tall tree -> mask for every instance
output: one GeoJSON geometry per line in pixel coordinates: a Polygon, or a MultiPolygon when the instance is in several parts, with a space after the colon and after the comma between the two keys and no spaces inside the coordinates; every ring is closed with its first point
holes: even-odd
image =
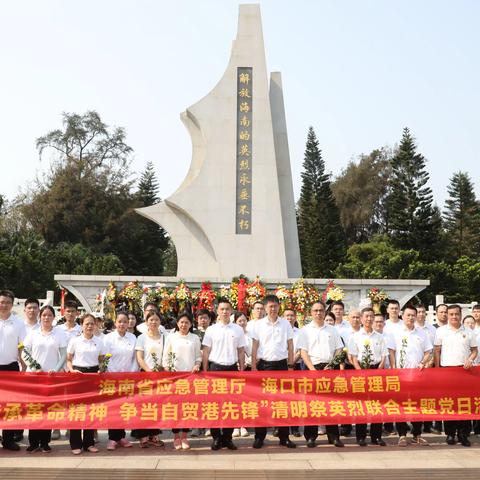
{"type": "Polygon", "coordinates": [[[405,127],[399,147],[391,162],[392,168],[389,185],[390,189],[388,200],[389,235],[394,245],[399,248],[417,250],[423,260],[433,260],[439,256],[443,245],[441,218],[440,211],[433,203],[433,197],[431,189],[427,184],[429,180],[429,175],[425,166],[426,162],[424,157],[417,150],[415,142],[408,128],[405,127]]]}
{"type": "MultiPolygon", "coordinates": [[[[138,214],[132,208],[125,214],[124,224],[129,226],[117,232],[117,248],[116,252],[124,264],[126,272],[130,274],[155,275],[162,275],[164,271],[164,264],[168,246],[168,239],[164,230],[156,223],[138,214]]],[[[160,201],[159,184],[152,162],[148,162],[145,170],[141,175],[135,195],[135,208],[153,205],[160,201]]]]}
{"type": "Polygon", "coordinates": [[[82,115],[71,113],[62,113],[63,129],[56,129],[37,139],[36,144],[40,157],[46,149],[57,151],[57,163],[63,166],[76,165],[74,171],[77,175],[77,181],[85,175],[92,175],[96,177],[106,176],[110,181],[125,183],[126,175],[130,162],[130,156],[133,150],[130,146],[125,143],[126,133],[123,127],[110,127],[102,121],[99,114],[94,111],[88,111],[82,115]]]}
{"type": "Polygon", "coordinates": [[[325,165],[314,130],[310,127],[308,133],[303,165],[301,194],[298,203],[297,217],[303,276],[320,278],[332,276],[335,269],[344,256],[346,247],[345,236],[340,220],[338,209],[333,196],[331,188],[330,175],[325,173],[325,165]]]}
{"type": "Polygon", "coordinates": [[[388,180],[391,168],[390,161],[391,151],[386,148],[373,150],[369,155],[360,155],[358,162],[351,161],[331,185],[340,214],[340,218],[349,244],[367,241],[375,234],[386,232],[386,214],[384,205],[387,192],[388,180]]]}
{"type": "Polygon", "coordinates": [[[450,252],[455,259],[464,256],[474,258],[478,258],[480,254],[480,206],[475,194],[473,183],[469,175],[463,172],[458,172],[453,175],[447,188],[449,197],[446,201],[443,215],[448,244],[450,252]]]}
{"type": "Polygon", "coordinates": [[[149,206],[159,202],[160,201],[159,192],[159,184],[156,176],[154,167],[153,162],[149,161],[146,166],[145,170],[142,174],[138,184],[137,197],[140,201],[143,206],[149,206]]]}
{"type": "Polygon", "coordinates": [[[129,167],[131,147],[126,144],[125,131],[121,128],[110,128],[100,118],[98,113],[90,111],[83,115],[63,113],[63,128],[54,130],[37,139],[37,147],[41,156],[50,151],[51,168],[44,178],[38,179],[36,187],[25,201],[24,213],[35,230],[42,235],[47,242],[53,244],[62,242],[81,243],[101,251],[109,251],[115,241],[113,234],[124,213],[133,202],[131,191],[132,183],[129,167]]]}

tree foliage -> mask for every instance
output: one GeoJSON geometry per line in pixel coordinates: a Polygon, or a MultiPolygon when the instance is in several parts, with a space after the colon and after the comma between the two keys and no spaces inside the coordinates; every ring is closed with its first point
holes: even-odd
{"type": "Polygon", "coordinates": [[[98,113],[94,111],[89,111],[82,115],[71,113],[63,113],[63,129],[56,129],[37,139],[36,145],[41,157],[45,150],[54,150],[57,154],[57,162],[62,166],[75,165],[71,171],[76,173],[75,180],[80,180],[83,176],[107,179],[116,183],[125,183],[125,170],[129,167],[132,148],[125,143],[126,133],[124,129],[120,127],[111,128],[102,121],[98,113]]]}
{"type": "Polygon", "coordinates": [[[443,242],[441,226],[441,216],[438,208],[433,205],[433,193],[428,185],[429,178],[424,157],[417,150],[416,144],[408,128],[405,128],[399,147],[391,161],[392,169],[390,180],[390,190],[387,202],[389,229],[389,234],[394,245],[401,249],[412,249],[418,251],[423,260],[432,260],[439,256],[443,242]]]}
{"type": "Polygon", "coordinates": [[[333,271],[345,254],[345,238],[338,211],[331,189],[330,176],[325,173],[325,166],[314,130],[310,126],[308,134],[303,164],[301,193],[298,203],[297,218],[303,276],[319,278],[331,276],[333,271]]]}
{"type": "Polygon", "coordinates": [[[100,275],[117,275],[123,273],[123,268],[119,259],[112,254],[99,254],[80,244],[75,245],[64,243],[51,247],[37,234],[31,230],[10,234],[3,232],[0,236],[0,288],[8,288],[14,291],[18,297],[25,298],[30,296],[43,297],[46,290],[55,290],[54,274],[58,273],[71,274],[100,275]]]}
{"type": "Polygon", "coordinates": [[[453,258],[458,258],[461,256],[465,256],[479,259],[480,253],[480,205],[476,198],[472,181],[469,175],[463,172],[457,172],[453,176],[447,189],[450,197],[446,200],[443,218],[450,253],[453,258]]]}
{"type": "Polygon", "coordinates": [[[155,204],[160,201],[159,190],[159,183],[155,171],[154,166],[152,162],[148,162],[144,171],[141,176],[138,185],[138,189],[136,195],[142,206],[150,206],[155,204]]]}
{"type": "Polygon", "coordinates": [[[440,259],[434,262],[426,262],[422,260],[419,252],[412,249],[405,250],[396,248],[386,235],[373,237],[370,242],[352,245],[348,249],[345,262],[336,269],[335,276],[340,278],[417,279],[430,279],[430,287],[419,295],[424,302],[433,302],[435,294],[444,294],[447,298],[454,299],[457,293],[455,289],[456,277],[451,265],[440,259]]]}
{"type": "Polygon", "coordinates": [[[129,164],[132,148],[126,144],[126,135],[123,128],[109,128],[95,111],[83,115],[64,113],[63,118],[63,128],[55,130],[38,139],[37,146],[41,157],[48,150],[56,154],[50,171],[44,178],[39,180],[28,198],[23,202],[22,213],[34,230],[52,247],[61,244],[82,245],[100,255],[112,255],[119,260],[125,274],[140,275],[161,275],[163,271],[163,253],[167,246],[166,234],[160,227],[137,214],[134,209],[159,202],[159,188],[152,163],[148,164],[146,170],[140,179],[139,188],[135,191],[129,164]]]}
{"type": "Polygon", "coordinates": [[[368,241],[373,235],[386,232],[387,224],[385,204],[391,167],[390,162],[391,152],[386,148],[373,150],[369,155],[361,155],[358,162],[351,161],[332,184],[332,190],[339,210],[342,226],[345,232],[348,244],[368,241]]]}

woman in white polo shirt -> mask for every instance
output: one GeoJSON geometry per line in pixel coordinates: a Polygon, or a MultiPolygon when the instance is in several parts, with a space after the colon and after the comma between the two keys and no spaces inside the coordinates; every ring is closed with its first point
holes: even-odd
{"type": "MultiPolygon", "coordinates": [[[[159,329],[161,322],[159,315],[156,311],[151,311],[147,313],[145,322],[147,326],[147,331],[139,335],[137,339],[135,348],[136,352],[136,358],[141,370],[146,372],[159,371],[163,370],[162,364],[164,343],[165,343],[165,337],[159,329]]],[[[150,445],[160,447],[164,446],[163,441],[158,438],[160,431],[159,429],[141,429],[135,431],[137,438],[140,438],[140,447],[146,448],[150,445]]]]}
{"type": "MultiPolygon", "coordinates": [[[[115,325],[115,330],[105,336],[104,339],[105,353],[111,354],[107,370],[109,372],[130,372],[139,370],[135,357],[135,351],[136,337],[127,331],[129,320],[126,312],[118,312],[116,316],[115,325]]],[[[128,448],[133,446],[126,438],[126,433],[124,429],[108,429],[108,435],[109,439],[107,446],[107,450],[114,450],[118,446],[128,448]]]]}
{"type": "MultiPolygon", "coordinates": [[[[199,372],[201,363],[201,349],[200,340],[198,336],[192,332],[193,322],[188,313],[181,313],[178,318],[174,332],[168,335],[163,352],[163,368],[168,371],[199,372]]],[[[172,429],[174,436],[174,448],[177,450],[191,448],[187,438],[188,428],[182,429],[172,429]]]]}
{"type": "MultiPolygon", "coordinates": [[[[30,353],[32,357],[40,365],[40,369],[34,370],[27,361],[27,372],[37,371],[50,372],[56,372],[61,371],[64,367],[66,357],[67,337],[65,333],[61,330],[53,327],[53,323],[55,316],[55,310],[49,304],[40,309],[40,328],[35,330],[31,330],[25,339],[24,344],[25,349],[30,353]]],[[[31,453],[40,450],[46,453],[51,451],[49,444],[51,440],[51,430],[29,430],[29,446],[26,451],[31,453]]]]}
{"type": "MultiPolygon", "coordinates": [[[[95,336],[96,326],[96,318],[91,314],[87,313],[81,317],[80,321],[82,329],[82,335],[71,338],[67,348],[67,371],[74,373],[97,373],[99,369],[99,365],[103,361],[105,352],[103,342],[101,338],[95,336]]],[[[94,430],[90,429],[86,430],[80,430],[70,430],[69,439],[73,455],[81,454],[82,450],[97,454],[98,450],[94,445],[94,430]]]]}

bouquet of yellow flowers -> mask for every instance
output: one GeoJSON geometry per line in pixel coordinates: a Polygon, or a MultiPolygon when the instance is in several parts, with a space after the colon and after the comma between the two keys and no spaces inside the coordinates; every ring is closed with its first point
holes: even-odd
{"type": "Polygon", "coordinates": [[[300,327],[303,326],[305,317],[308,313],[309,308],[320,298],[318,292],[313,285],[307,284],[302,277],[301,279],[294,283],[291,291],[292,295],[292,299],[295,309],[297,313],[297,320],[300,327]]]}
{"type": "Polygon", "coordinates": [[[184,280],[180,280],[180,281],[175,288],[173,292],[174,297],[177,303],[177,310],[178,312],[182,311],[186,309],[188,304],[191,304],[192,300],[192,294],[190,288],[186,284],[184,280]]]}
{"type": "Polygon", "coordinates": [[[367,297],[371,300],[372,304],[372,308],[374,309],[375,313],[380,313],[381,311],[381,307],[388,298],[388,297],[387,293],[382,290],[378,289],[380,288],[372,287],[374,288],[369,289],[367,293],[367,297]]]}
{"type": "Polygon", "coordinates": [[[322,300],[327,303],[337,301],[342,301],[344,297],[344,290],[340,287],[336,285],[335,284],[333,280],[329,280],[327,284],[327,287],[322,296],[322,300]]]}
{"type": "Polygon", "coordinates": [[[116,303],[118,295],[117,287],[116,287],[115,283],[111,281],[108,285],[106,295],[107,300],[111,303],[116,303]]]}
{"type": "Polygon", "coordinates": [[[362,369],[370,369],[372,365],[373,359],[373,353],[371,347],[371,343],[369,339],[366,339],[364,343],[364,348],[363,353],[361,359],[359,363],[362,369]]]}
{"type": "Polygon", "coordinates": [[[228,289],[228,294],[227,298],[229,299],[231,303],[233,308],[236,309],[238,305],[238,281],[232,280],[232,281],[228,289]]]}
{"type": "Polygon", "coordinates": [[[282,314],[287,309],[294,309],[291,291],[282,284],[275,289],[274,293],[278,298],[280,302],[280,313],[282,314]]]}
{"type": "Polygon", "coordinates": [[[144,293],[137,280],[126,284],[123,288],[118,295],[118,300],[127,303],[129,311],[140,312],[142,309],[142,298],[144,293]]]}
{"type": "Polygon", "coordinates": [[[99,367],[99,371],[100,373],[104,373],[107,372],[109,362],[112,356],[112,354],[110,353],[106,353],[102,362],[99,367]]]}

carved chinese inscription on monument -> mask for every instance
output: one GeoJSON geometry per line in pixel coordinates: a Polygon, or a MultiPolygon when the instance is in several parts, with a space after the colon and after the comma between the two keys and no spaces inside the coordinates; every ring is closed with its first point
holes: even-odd
{"type": "Polygon", "coordinates": [[[236,234],[251,234],[252,204],[252,115],[253,98],[252,91],[253,86],[252,79],[252,73],[253,69],[250,67],[239,67],[237,70],[237,133],[236,174],[236,234]]]}

